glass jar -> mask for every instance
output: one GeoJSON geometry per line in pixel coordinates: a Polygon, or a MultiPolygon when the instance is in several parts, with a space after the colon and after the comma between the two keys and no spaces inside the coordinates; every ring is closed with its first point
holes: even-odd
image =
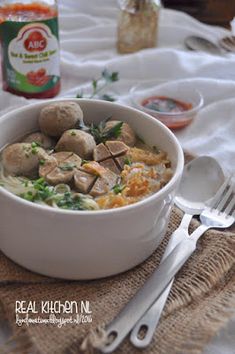
{"type": "Polygon", "coordinates": [[[159,12],[161,5],[161,0],[119,0],[121,11],[119,17],[118,23],[117,40],[117,48],[118,52],[122,54],[135,52],[142,49],[147,48],[155,47],[157,44],[157,37],[159,17],[159,12]]]}
{"type": "Polygon", "coordinates": [[[56,0],[46,0],[38,2],[27,0],[19,0],[19,2],[10,0],[2,0],[0,6],[0,31],[2,58],[3,89],[12,93],[23,96],[27,98],[48,98],[53,97],[60,91],[60,70],[58,26],[58,13],[56,0]]]}

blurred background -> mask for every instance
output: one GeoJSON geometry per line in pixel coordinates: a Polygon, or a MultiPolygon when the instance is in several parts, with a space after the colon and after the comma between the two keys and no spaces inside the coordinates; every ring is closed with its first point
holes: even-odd
{"type": "Polygon", "coordinates": [[[170,8],[186,12],[187,13],[201,21],[209,24],[218,25],[226,27],[229,27],[229,23],[235,16],[235,0],[162,0],[164,6],[170,8]]]}

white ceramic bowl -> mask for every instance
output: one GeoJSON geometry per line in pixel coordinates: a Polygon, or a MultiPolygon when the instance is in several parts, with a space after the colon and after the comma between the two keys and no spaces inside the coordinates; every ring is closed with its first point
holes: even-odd
{"type": "MultiPolygon", "coordinates": [[[[86,122],[97,122],[111,115],[115,119],[119,119],[130,123],[138,135],[144,139],[147,144],[156,145],[167,152],[172,163],[174,174],[169,183],[157,193],[135,204],[117,209],[96,211],[74,211],[60,210],[33,204],[10,193],[0,186],[0,221],[1,229],[0,248],[6,255],[17,263],[33,271],[50,276],[71,279],[92,279],[108,276],[128,270],[145,260],[157,247],[161,241],[166,231],[173,199],[181,178],[184,163],[183,152],[177,140],[168,128],[152,117],[138,110],[110,102],[81,99],[72,99],[81,105],[86,122]]],[[[54,100],[37,103],[12,111],[0,118],[0,148],[9,143],[38,128],[37,120],[40,109],[54,100]]]]}

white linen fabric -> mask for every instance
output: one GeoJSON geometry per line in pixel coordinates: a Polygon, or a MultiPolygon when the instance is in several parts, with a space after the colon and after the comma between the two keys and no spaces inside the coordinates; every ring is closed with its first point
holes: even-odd
{"type": "MultiPolygon", "coordinates": [[[[150,80],[173,80],[185,78],[192,78],[192,85],[197,87],[203,94],[205,101],[205,105],[192,125],[185,129],[176,133],[183,147],[197,154],[208,154],[218,159],[226,170],[232,171],[235,160],[235,141],[234,137],[235,127],[235,119],[233,119],[233,108],[235,100],[235,55],[229,54],[220,57],[206,54],[187,51],[184,47],[183,43],[185,36],[193,34],[204,36],[214,41],[230,33],[224,29],[203,24],[183,13],[171,10],[161,10],[158,48],[145,50],[129,55],[118,55],[115,48],[118,7],[116,0],[65,0],[61,0],[60,5],[61,70],[62,74],[62,89],[59,96],[75,96],[82,88],[89,90],[91,78],[99,77],[101,72],[105,67],[110,70],[119,72],[120,80],[112,87],[119,101],[129,105],[129,90],[133,85],[150,80]],[[221,102],[230,98],[231,101],[221,102]]],[[[0,114],[33,101],[12,95],[5,92],[0,92],[0,114]]]]}
{"type": "MultiPolygon", "coordinates": [[[[75,96],[82,88],[89,89],[89,84],[92,78],[98,77],[104,68],[119,72],[120,79],[112,88],[118,96],[118,100],[126,104],[130,104],[129,91],[133,85],[155,79],[172,80],[187,78],[192,78],[192,85],[198,88],[203,94],[205,101],[205,105],[193,123],[185,129],[176,133],[183,147],[191,152],[199,155],[206,154],[215,157],[227,171],[234,172],[235,158],[235,55],[229,54],[222,56],[212,56],[208,54],[188,51],[184,48],[183,42],[185,37],[192,34],[204,36],[214,41],[229,34],[228,30],[203,24],[183,13],[171,10],[161,10],[158,48],[144,50],[134,54],[124,55],[117,54],[115,46],[118,9],[117,0],[61,0],[60,6],[61,71],[62,75],[62,90],[59,97],[75,96]]],[[[235,322],[231,323],[230,327],[210,344],[204,354],[234,354],[235,343],[233,337],[226,334],[234,332],[235,322]]],[[[0,115],[20,106],[33,102],[35,100],[29,100],[0,91],[0,115]]]]}

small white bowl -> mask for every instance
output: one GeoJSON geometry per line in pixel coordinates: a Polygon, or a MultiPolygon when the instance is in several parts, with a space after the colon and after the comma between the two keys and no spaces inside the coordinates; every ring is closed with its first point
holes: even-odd
{"type": "Polygon", "coordinates": [[[187,79],[188,80],[178,80],[169,82],[165,82],[161,80],[155,82],[139,84],[140,85],[135,86],[130,90],[131,98],[133,106],[141,110],[146,113],[151,115],[159,120],[168,127],[172,130],[182,128],[190,124],[204,104],[204,100],[202,94],[198,90],[193,87],[191,80],[187,79]],[[192,109],[186,110],[182,112],[158,112],[143,106],[142,103],[145,99],[153,96],[163,96],[177,100],[182,102],[192,104],[192,109]]]}
{"type": "MultiPolygon", "coordinates": [[[[182,175],[184,162],[183,152],[175,136],[161,123],[145,113],[119,104],[96,100],[72,99],[72,101],[79,103],[84,113],[85,123],[98,122],[108,116],[128,122],[136,132],[140,136],[150,145],[156,145],[168,153],[174,173],[168,184],[155,194],[135,204],[111,210],[89,211],[74,211],[58,209],[37,205],[22,199],[0,187],[0,203],[1,207],[0,218],[1,231],[0,248],[6,255],[17,263],[33,271],[50,276],[71,279],[92,279],[108,276],[128,270],[145,260],[158,246],[165,234],[174,197],[182,175]]],[[[52,100],[32,104],[10,112],[0,118],[0,149],[27,133],[38,129],[38,116],[41,108],[56,100],[52,100]]]]}

